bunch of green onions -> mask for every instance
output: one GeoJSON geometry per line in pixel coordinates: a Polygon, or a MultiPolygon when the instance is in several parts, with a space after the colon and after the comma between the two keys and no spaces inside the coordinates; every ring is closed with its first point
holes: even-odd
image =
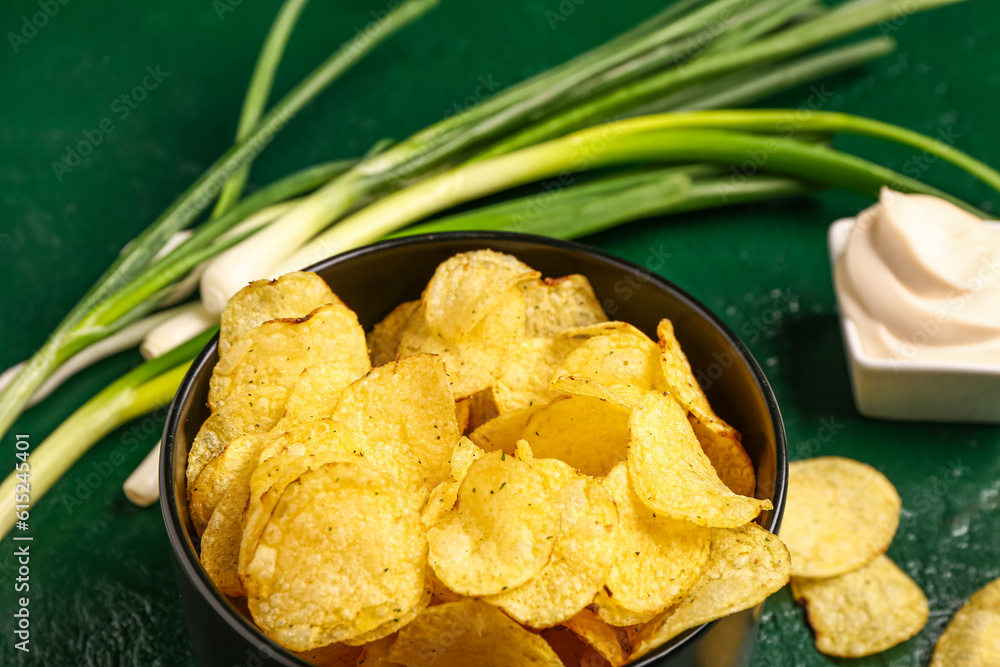
{"type": "MultiPolygon", "coordinates": [[[[969,206],[929,186],[828,146],[835,133],[859,134],[907,145],[949,161],[1000,191],[1000,173],[943,143],[896,126],[844,114],[779,110],[711,110],[749,104],[802,83],[870,61],[892,51],[895,42],[884,36],[817,52],[820,47],[897,16],[899,0],[852,0],[830,8],[818,0],[681,0],[625,34],[396,143],[381,141],[360,159],[310,166],[243,197],[250,164],[288,120],[377,44],[431,9],[437,0],[407,0],[369,30],[346,43],[265,113],[275,72],[306,0],[286,0],[265,40],[245,100],[234,145],[132,243],[68,315],[36,354],[0,378],[0,435],[7,432],[24,409],[69,375],[98,359],[141,342],[148,360],[89,401],[31,454],[35,500],[91,446],[119,424],[169,401],[191,360],[211,336],[227,299],[250,280],[272,277],[386,236],[475,229],[511,230],[572,239],[639,218],[801,194],[819,187],[841,187],[874,196],[882,186],[945,197],[973,211],[969,206]],[[449,208],[512,188],[558,177],[556,189],[434,219],[449,208]],[[753,173],[735,179],[733,168],[756,159],[753,173]],[[175,306],[200,287],[201,301],[175,306]]],[[[0,485],[0,537],[14,524],[13,475],[0,485]]],[[[911,0],[908,11],[922,11],[962,0],[911,0]]]]}

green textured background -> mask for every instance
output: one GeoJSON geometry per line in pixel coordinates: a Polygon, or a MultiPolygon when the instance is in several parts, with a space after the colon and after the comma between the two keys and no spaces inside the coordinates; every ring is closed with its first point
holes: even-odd
{"type": "MultiPolygon", "coordinates": [[[[221,18],[213,0],[71,0],[15,53],[6,34],[21,31],[23,18],[40,10],[36,0],[5,0],[0,9],[0,201],[0,368],[28,357],[120,249],[230,144],[249,71],[278,2],[228,2],[221,18]],[[81,164],[59,181],[51,165],[106,117],[116,126],[81,164]],[[169,74],[124,120],[111,104],[141,82],[148,66],[169,74]]],[[[766,605],[754,667],[856,664],[913,667],[927,665],[934,641],[962,599],[1000,573],[1000,432],[994,427],[891,423],[861,418],[853,407],[827,262],[826,225],[868,204],[862,197],[831,191],[811,199],[646,221],[586,240],[641,265],[654,253],[671,253],[665,275],[700,298],[742,336],[773,382],[788,432],[791,457],[837,453],[873,463],[897,485],[904,502],[903,520],[889,554],[917,580],[930,597],[931,621],[919,637],[866,661],[833,661],[816,653],[798,610],[783,590],[766,605]],[[820,441],[824,424],[834,424],[833,437],[820,441]]],[[[140,511],[125,500],[120,484],[160,435],[162,413],[119,429],[94,448],[32,511],[31,581],[32,655],[13,650],[12,540],[0,541],[0,664],[95,665],[195,665],[169,568],[169,548],[158,507],[140,511]]],[[[445,0],[442,7],[382,47],[292,122],[257,162],[250,183],[259,184],[317,161],[358,155],[381,136],[401,137],[436,120],[474,93],[481,77],[505,86],[604,40],[652,13],[664,3],[651,0],[527,0],[472,2],[445,0]]],[[[976,0],[904,20],[893,34],[900,39],[900,51],[866,68],[822,82],[833,95],[823,107],[868,115],[932,134],[944,128],[960,147],[993,164],[1000,164],[1000,136],[995,123],[1000,81],[1000,4],[976,0]]],[[[383,2],[315,0],[307,10],[279,74],[279,94],[387,4],[383,2]]],[[[36,445],[84,399],[137,362],[137,353],[119,355],[72,380],[15,426],[36,445]]],[[[1000,200],[948,166],[937,164],[921,176],[976,204],[991,208],[1000,200]]],[[[915,165],[910,151],[846,138],[837,144],[895,168],[915,165]]],[[[0,471],[14,464],[12,437],[0,443],[0,471]]],[[[796,107],[810,101],[805,88],[772,102],[796,107]]]]}

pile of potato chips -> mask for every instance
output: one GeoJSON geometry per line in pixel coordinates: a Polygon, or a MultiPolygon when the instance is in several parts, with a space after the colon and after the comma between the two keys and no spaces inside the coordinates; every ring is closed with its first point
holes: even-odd
{"type": "Polygon", "coordinates": [[[418,301],[401,304],[366,336],[354,313],[315,274],[296,273],[252,284],[233,297],[223,314],[218,363],[210,381],[210,414],[191,447],[187,471],[191,518],[201,537],[201,561],[212,581],[228,596],[245,596],[251,617],[268,636],[313,663],[331,665],[621,665],[704,623],[756,605],[789,581],[791,562],[784,544],[753,521],[771,502],[755,498],[755,472],[735,430],[715,414],[694,377],[668,320],[661,321],[656,342],[628,323],[608,321],[585,276],[547,279],[512,256],[484,250],[454,256],[440,265],[418,301]]]}

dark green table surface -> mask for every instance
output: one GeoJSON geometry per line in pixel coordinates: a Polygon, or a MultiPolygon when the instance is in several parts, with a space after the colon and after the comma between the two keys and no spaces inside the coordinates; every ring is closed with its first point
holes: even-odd
{"type": "MultiPolygon", "coordinates": [[[[38,0],[4,0],[0,10],[0,207],[0,368],[28,357],[120,249],[230,144],[250,67],[279,2],[59,0],[58,13],[33,34],[23,21],[40,10],[38,0]],[[78,167],[58,175],[51,165],[87,136],[102,138],[78,167]],[[118,99],[142,83],[149,67],[162,78],[127,115],[118,99]]],[[[853,407],[828,266],[825,236],[828,224],[870,203],[858,196],[831,191],[809,199],[645,221],[586,240],[641,265],[667,254],[664,275],[694,293],[741,335],[768,374],[783,411],[792,459],[833,453],[871,462],[896,483],[905,504],[900,529],[889,553],[927,591],[931,621],[916,638],[880,656],[852,663],[912,667],[927,665],[934,642],[964,597],[1000,574],[1000,434],[996,427],[893,423],[862,418],[853,407]]],[[[121,483],[159,437],[162,413],[119,429],[94,448],[33,508],[31,520],[31,655],[13,650],[13,541],[0,541],[0,665],[195,665],[169,566],[169,548],[158,506],[138,510],[123,497],[121,483]]],[[[293,122],[259,160],[250,182],[259,185],[296,168],[331,158],[356,156],[382,136],[402,137],[461,106],[483,80],[503,87],[601,41],[657,10],[663,0],[531,0],[471,2],[444,0],[443,6],[378,50],[293,122]]],[[[1000,4],[974,0],[884,27],[900,40],[900,50],[869,67],[775,99],[771,105],[796,107],[822,96],[825,108],[869,115],[931,134],[945,132],[959,147],[992,164],[1000,164],[1000,134],[995,123],[1000,93],[1000,4]]],[[[279,75],[280,94],[387,2],[315,0],[306,11],[279,75]]],[[[837,663],[815,652],[800,612],[783,590],[766,605],[754,667],[817,666],[837,663]]],[[[84,399],[137,362],[137,353],[121,354],[74,379],[15,426],[36,445],[84,399]]],[[[947,165],[934,164],[921,177],[985,208],[1000,200],[947,165]]],[[[920,167],[911,151],[845,138],[839,145],[895,168],[920,167]]],[[[0,470],[8,473],[14,462],[12,437],[0,444],[0,470]]]]}

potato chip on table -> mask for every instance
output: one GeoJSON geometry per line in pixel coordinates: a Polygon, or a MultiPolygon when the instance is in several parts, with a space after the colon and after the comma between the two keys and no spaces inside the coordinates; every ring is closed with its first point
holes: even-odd
{"type": "Polygon", "coordinates": [[[934,651],[930,667],[983,667],[1000,665],[1000,578],[991,582],[973,594],[963,607],[956,613],[939,639],[934,651]]]}
{"type": "Polygon", "coordinates": [[[792,577],[791,588],[794,598],[805,606],[808,621],[813,630],[817,649],[824,654],[838,657],[855,658],[882,652],[916,635],[926,624],[929,612],[927,599],[918,585],[887,556],[883,555],[861,569],[830,578],[816,579],[792,577]]]}
{"type": "Polygon", "coordinates": [[[898,526],[901,509],[901,500],[892,483],[878,471],[864,463],[839,457],[822,457],[790,463],[787,500],[780,533],[792,556],[793,574],[798,577],[830,577],[856,570],[873,561],[888,549],[898,526]]]}

